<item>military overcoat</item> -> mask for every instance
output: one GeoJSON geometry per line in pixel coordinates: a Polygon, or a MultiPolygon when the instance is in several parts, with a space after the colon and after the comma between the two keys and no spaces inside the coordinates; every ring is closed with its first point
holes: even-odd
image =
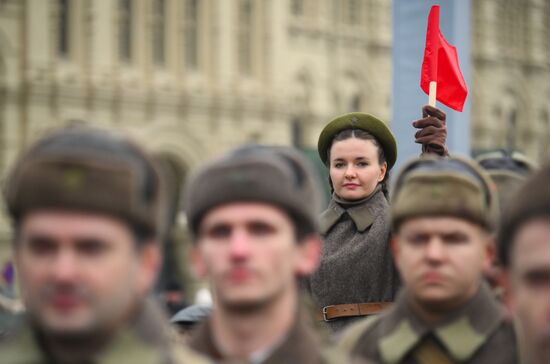
{"type": "MultiPolygon", "coordinates": [[[[285,336],[284,340],[271,351],[267,353],[263,353],[260,357],[251,358],[247,363],[254,364],[271,364],[290,363],[313,364],[333,364],[348,363],[347,353],[345,354],[334,349],[322,344],[322,342],[309,324],[305,315],[299,315],[289,333],[285,336]]],[[[210,318],[200,325],[194,333],[190,342],[191,347],[200,353],[208,357],[216,363],[234,363],[234,361],[225,359],[217,348],[213,340],[210,318]]],[[[365,363],[362,360],[355,363],[365,363]]]]}
{"type": "MultiPolygon", "coordinates": [[[[210,361],[174,340],[168,322],[158,308],[151,302],[146,304],[131,324],[117,332],[111,340],[99,350],[86,358],[85,362],[91,364],[116,364],[121,363],[144,364],[208,364],[210,361]]],[[[27,321],[22,321],[22,325],[12,332],[11,336],[7,337],[0,342],[0,363],[5,364],[48,364],[59,362],[42,349],[40,336],[27,321]]]]}
{"type": "MultiPolygon", "coordinates": [[[[341,304],[384,302],[393,301],[399,282],[398,274],[393,263],[389,245],[390,233],[389,204],[379,185],[370,196],[359,202],[353,203],[342,201],[335,195],[331,200],[328,207],[320,216],[320,225],[323,242],[323,251],[319,269],[309,278],[308,287],[314,301],[318,304],[320,309],[325,306],[341,304]]],[[[343,317],[327,322],[333,331],[338,331],[362,317],[343,317]]]]}
{"type": "Polygon", "coordinates": [[[373,317],[358,323],[346,330],[339,344],[340,349],[349,353],[351,357],[358,358],[376,363],[458,363],[481,364],[497,363],[506,364],[518,363],[518,348],[514,325],[507,318],[501,305],[495,298],[487,285],[483,283],[477,294],[463,306],[449,313],[443,321],[434,325],[427,324],[415,314],[408,303],[406,290],[401,292],[392,308],[378,317],[373,317]]]}

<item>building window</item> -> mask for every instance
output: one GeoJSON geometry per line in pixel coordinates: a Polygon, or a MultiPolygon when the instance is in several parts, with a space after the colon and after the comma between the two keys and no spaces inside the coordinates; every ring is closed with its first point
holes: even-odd
{"type": "Polygon", "coordinates": [[[252,49],[253,39],[253,4],[251,0],[240,0],[239,5],[238,30],[238,59],[239,71],[241,75],[250,76],[252,75],[253,55],[252,49]]]}
{"type": "Polygon", "coordinates": [[[291,13],[295,16],[300,16],[304,15],[304,0],[291,0],[291,13]]]}
{"type": "Polygon", "coordinates": [[[356,25],[361,24],[362,6],[362,1],[364,0],[348,0],[346,5],[347,5],[345,21],[350,25],[356,25]]]}
{"type": "Polygon", "coordinates": [[[540,113],[540,124],[541,128],[540,137],[541,138],[539,144],[540,145],[539,152],[539,158],[544,159],[548,155],[547,148],[546,150],[547,145],[548,137],[550,133],[549,123],[549,119],[547,110],[543,109],[540,113]]]}
{"type": "Polygon", "coordinates": [[[362,106],[361,103],[361,96],[360,94],[356,94],[352,96],[350,104],[350,111],[353,112],[361,111],[362,106]]]}
{"type": "Polygon", "coordinates": [[[517,126],[517,111],[515,108],[510,110],[508,117],[507,124],[508,122],[508,128],[507,139],[506,143],[508,148],[512,150],[516,148],[517,136],[518,129],[517,126]]]}
{"type": "Polygon", "coordinates": [[[502,113],[501,107],[498,105],[494,105],[493,109],[493,113],[494,119],[495,120],[498,122],[500,122],[501,121],[502,113]]]}
{"type": "Polygon", "coordinates": [[[119,57],[121,61],[130,62],[132,58],[132,14],[133,16],[132,0],[119,0],[119,7],[118,11],[119,19],[119,57]]]}
{"type": "Polygon", "coordinates": [[[302,147],[303,145],[303,124],[300,119],[301,118],[296,117],[291,120],[291,142],[293,147],[298,148],[302,147]]]}
{"type": "Polygon", "coordinates": [[[152,17],[152,24],[153,36],[152,38],[153,60],[156,65],[161,66],[165,64],[165,38],[166,34],[165,29],[166,16],[165,7],[165,0],[156,0],[153,2],[152,17]]]}
{"type": "Polygon", "coordinates": [[[199,4],[199,0],[185,0],[184,11],[183,37],[184,41],[184,58],[185,66],[189,69],[195,70],[198,69],[198,57],[199,39],[198,24],[200,13],[199,4]]]}
{"type": "Polygon", "coordinates": [[[69,38],[71,32],[70,25],[70,0],[58,0],[58,55],[62,57],[68,57],[70,53],[70,49],[69,38]]]}

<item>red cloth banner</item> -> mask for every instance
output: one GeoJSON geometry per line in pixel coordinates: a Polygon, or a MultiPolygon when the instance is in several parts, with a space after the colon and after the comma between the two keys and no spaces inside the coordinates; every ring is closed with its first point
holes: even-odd
{"type": "Polygon", "coordinates": [[[466,84],[463,77],[459,66],[456,48],[448,43],[440,32],[439,25],[439,13],[440,9],[439,5],[433,5],[430,11],[428,19],[425,50],[421,73],[421,80],[420,84],[423,91],[429,95],[429,86],[431,81],[437,82],[437,95],[436,99],[445,105],[457,111],[462,111],[468,93],[466,84]]]}

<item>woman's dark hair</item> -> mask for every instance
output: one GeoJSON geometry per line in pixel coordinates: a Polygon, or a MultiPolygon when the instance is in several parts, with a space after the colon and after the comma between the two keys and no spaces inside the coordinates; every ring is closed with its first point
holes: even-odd
{"type": "MultiPolygon", "coordinates": [[[[327,151],[327,168],[330,168],[330,152],[333,144],[337,141],[341,141],[353,138],[364,140],[368,140],[372,141],[377,148],[378,154],[378,161],[381,166],[386,160],[383,148],[381,146],[380,142],[370,133],[364,130],[360,129],[345,129],[335,134],[327,151]]],[[[389,171],[386,171],[384,178],[379,184],[381,185],[382,191],[385,197],[388,198],[388,193],[387,182],[389,178],[389,171]]],[[[331,189],[331,192],[333,192],[333,186],[329,175],[329,181],[331,189]]]]}

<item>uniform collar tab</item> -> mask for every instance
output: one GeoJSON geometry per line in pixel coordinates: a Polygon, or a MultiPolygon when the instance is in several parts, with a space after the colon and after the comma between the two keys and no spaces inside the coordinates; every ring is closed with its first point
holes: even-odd
{"type": "Polygon", "coordinates": [[[390,364],[399,363],[408,352],[417,344],[420,339],[420,337],[413,329],[408,320],[403,320],[391,334],[383,338],[379,343],[379,348],[381,356],[384,362],[390,364]]]}

